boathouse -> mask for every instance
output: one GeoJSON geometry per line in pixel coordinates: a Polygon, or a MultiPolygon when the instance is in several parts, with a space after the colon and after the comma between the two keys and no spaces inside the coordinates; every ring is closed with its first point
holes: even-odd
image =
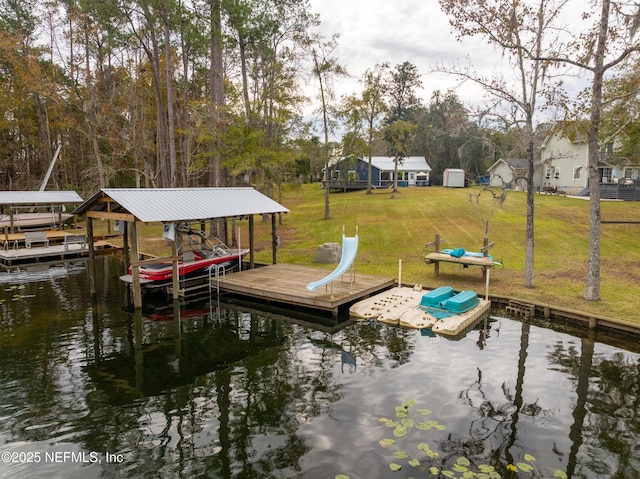
{"type": "Polygon", "coordinates": [[[65,221],[71,218],[71,214],[66,213],[66,206],[83,202],[82,198],[74,191],[0,191],[0,225],[4,230],[6,242],[9,233],[28,228],[61,228],[65,221]]]}
{"type": "MultiPolygon", "coordinates": [[[[93,227],[92,223],[94,219],[118,221],[123,224],[125,259],[132,266],[134,307],[138,308],[142,306],[142,299],[139,274],[139,268],[146,260],[141,260],[138,241],[137,224],[160,222],[167,224],[179,222],[189,222],[248,217],[249,223],[250,268],[254,265],[254,215],[271,215],[273,262],[276,263],[277,234],[276,218],[279,213],[288,213],[288,209],[251,187],[210,188],[103,188],[71,213],[78,215],[84,215],[87,220],[87,232],[91,258],[93,255],[93,227]]],[[[163,260],[171,259],[176,270],[178,261],[175,241],[174,240],[172,256],[163,260]]],[[[178,293],[177,274],[173,276],[173,286],[174,298],[178,293]]],[[[91,283],[91,292],[95,293],[95,286],[91,283]]]]}

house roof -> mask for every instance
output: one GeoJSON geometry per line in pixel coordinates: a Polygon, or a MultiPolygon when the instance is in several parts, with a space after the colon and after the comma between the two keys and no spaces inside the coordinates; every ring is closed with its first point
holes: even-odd
{"type": "MultiPolygon", "coordinates": [[[[425,157],[419,156],[409,156],[401,159],[398,164],[398,171],[411,171],[430,172],[431,168],[428,164],[425,157]]],[[[371,158],[372,165],[380,170],[387,171],[395,170],[395,157],[390,157],[375,156],[371,158]]]]}
{"type": "MultiPolygon", "coordinates": [[[[490,172],[495,170],[500,164],[504,164],[508,166],[513,170],[518,170],[524,169],[528,167],[528,159],[524,158],[510,158],[506,159],[499,159],[486,170],[490,172]]],[[[540,159],[534,159],[534,165],[536,168],[540,163],[540,159]]]]}
{"type": "Polygon", "coordinates": [[[74,210],[73,214],[83,214],[87,212],[117,213],[132,214],[135,220],[143,222],[161,222],[194,220],[286,212],[290,211],[275,201],[250,187],[232,187],[228,188],[162,188],[144,189],[126,188],[106,188],[101,190],[74,210]]]}
{"type": "Polygon", "coordinates": [[[5,206],[21,206],[44,205],[71,203],[80,203],[84,200],[74,191],[0,191],[0,205],[5,206]]]}
{"type": "Polygon", "coordinates": [[[552,137],[556,136],[560,138],[567,138],[571,143],[582,144],[586,144],[588,141],[588,123],[584,121],[562,121],[556,123],[549,131],[545,137],[541,148],[546,148],[552,137]]]}

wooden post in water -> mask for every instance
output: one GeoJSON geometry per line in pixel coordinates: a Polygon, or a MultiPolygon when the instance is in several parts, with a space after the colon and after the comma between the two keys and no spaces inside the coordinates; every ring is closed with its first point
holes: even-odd
{"type": "Polygon", "coordinates": [[[89,248],[89,259],[88,263],[89,271],[90,295],[95,295],[97,291],[96,290],[96,282],[95,277],[96,273],[95,262],[95,250],[94,239],[93,222],[93,218],[87,216],[86,220],[87,224],[87,240],[89,248]]]}
{"type": "Polygon", "coordinates": [[[139,271],[139,262],[140,258],[139,254],[138,233],[136,224],[134,220],[131,224],[131,235],[132,273],[132,284],[134,308],[142,308],[142,296],[139,271]]]}

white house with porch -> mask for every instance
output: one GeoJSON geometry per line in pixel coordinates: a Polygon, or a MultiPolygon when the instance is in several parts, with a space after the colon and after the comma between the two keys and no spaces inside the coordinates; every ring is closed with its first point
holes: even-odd
{"type": "MultiPolygon", "coordinates": [[[[538,176],[539,184],[543,190],[562,191],[568,194],[578,194],[585,191],[589,186],[588,163],[588,146],[586,133],[581,129],[582,123],[572,123],[559,126],[553,129],[545,139],[541,148],[541,166],[538,176]]],[[[614,153],[616,149],[615,144],[605,145],[605,150],[600,152],[599,169],[599,182],[602,188],[609,184],[628,186],[640,184],[640,167],[632,163],[627,159],[616,157],[614,153]]]]}

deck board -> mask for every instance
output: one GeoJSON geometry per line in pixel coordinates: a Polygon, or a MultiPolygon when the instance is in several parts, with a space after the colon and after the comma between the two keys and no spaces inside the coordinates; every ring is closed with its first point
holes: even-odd
{"type": "Polygon", "coordinates": [[[315,292],[307,290],[306,285],[311,282],[322,278],[329,274],[330,270],[320,268],[290,264],[276,264],[230,274],[220,280],[220,291],[255,298],[265,301],[273,301],[289,305],[331,312],[337,314],[339,307],[356,301],[394,285],[394,278],[380,277],[355,273],[353,282],[350,281],[350,275],[346,274],[339,280],[333,282],[333,290],[329,284],[315,292]]]}
{"type": "Polygon", "coordinates": [[[0,250],[0,263],[7,265],[11,265],[20,262],[36,262],[59,258],[60,259],[76,257],[81,256],[88,253],[88,247],[84,247],[79,244],[70,244],[66,250],[63,245],[41,246],[34,246],[28,249],[26,248],[0,250]]]}

